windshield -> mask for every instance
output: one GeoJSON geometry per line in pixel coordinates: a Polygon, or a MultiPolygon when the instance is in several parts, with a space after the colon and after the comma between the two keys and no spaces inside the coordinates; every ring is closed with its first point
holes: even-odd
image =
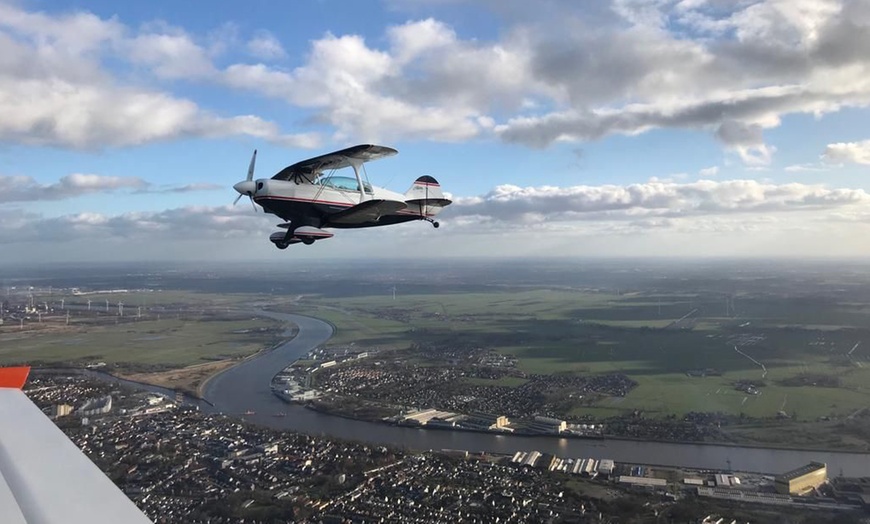
{"type": "MultiPolygon", "coordinates": [[[[335,189],[351,191],[359,191],[359,185],[356,178],[343,176],[331,176],[322,178],[318,181],[321,186],[335,189]]],[[[373,192],[370,184],[364,182],[364,191],[370,194],[373,192]]]]}

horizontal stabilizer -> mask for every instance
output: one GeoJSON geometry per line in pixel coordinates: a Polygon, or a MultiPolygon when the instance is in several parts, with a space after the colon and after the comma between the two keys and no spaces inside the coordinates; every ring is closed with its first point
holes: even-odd
{"type": "Polygon", "coordinates": [[[24,386],[30,370],[30,366],[25,366],[23,367],[16,367],[0,368],[0,388],[9,388],[20,389],[24,386]]]}
{"type": "Polygon", "coordinates": [[[329,219],[330,223],[346,225],[351,224],[360,224],[372,222],[377,222],[381,216],[393,214],[407,207],[404,202],[389,200],[378,199],[366,201],[333,215],[329,219]]]}
{"type": "Polygon", "coordinates": [[[406,203],[409,207],[424,206],[433,206],[444,207],[451,204],[453,202],[449,199],[443,198],[427,198],[422,199],[415,199],[407,200],[406,203]]]}

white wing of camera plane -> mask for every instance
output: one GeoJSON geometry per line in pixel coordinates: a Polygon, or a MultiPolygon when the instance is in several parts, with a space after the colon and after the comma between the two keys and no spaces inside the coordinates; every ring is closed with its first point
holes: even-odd
{"type": "Polygon", "coordinates": [[[298,162],[285,168],[270,179],[253,179],[256,151],[251,160],[246,181],[238,182],[234,187],[239,193],[236,202],[244,195],[263,207],[266,212],[274,214],[285,220],[279,227],[284,230],[272,234],[269,239],[281,250],[294,243],[310,244],[316,241],[334,236],[324,228],[357,228],[389,225],[415,220],[425,220],[438,227],[434,217],[451,202],[443,194],[437,181],[431,176],[420,176],[404,195],[369,184],[362,169],[365,163],[397,154],[396,150],[390,147],[363,144],[298,162]],[[335,171],[351,167],[354,176],[338,176],[335,171]]]}
{"type": "Polygon", "coordinates": [[[83,524],[152,523],[109,478],[105,476],[21,390],[28,374],[29,367],[15,368],[0,368],[0,521],[4,524],[83,524]]]}

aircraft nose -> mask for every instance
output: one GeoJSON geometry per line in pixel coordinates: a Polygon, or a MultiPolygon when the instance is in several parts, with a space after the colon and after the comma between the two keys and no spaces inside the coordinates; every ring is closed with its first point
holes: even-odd
{"type": "Polygon", "coordinates": [[[250,195],[254,193],[256,185],[253,181],[249,180],[245,180],[237,183],[233,186],[235,190],[239,193],[243,195],[250,195]]]}

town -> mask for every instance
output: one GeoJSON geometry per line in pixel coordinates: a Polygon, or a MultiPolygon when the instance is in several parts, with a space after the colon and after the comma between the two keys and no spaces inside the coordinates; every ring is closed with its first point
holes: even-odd
{"type": "Polygon", "coordinates": [[[167,398],[95,378],[59,373],[36,373],[26,392],[109,477],[155,522],[363,522],[400,520],[404,522],[523,522],[538,521],[601,522],[602,516],[687,515],[699,523],[713,514],[737,517],[752,515],[752,522],[764,522],[770,506],[786,512],[809,508],[837,511],[841,516],[856,515],[870,503],[870,487],[858,479],[829,479],[824,464],[809,464],[803,469],[777,476],[731,472],[694,471],[629,464],[578,457],[560,457],[537,452],[517,452],[509,457],[452,450],[414,451],[262,428],[228,416],[204,414],[187,404],[182,396],[167,398]],[[104,399],[95,410],[91,399],[104,399]],[[746,501],[761,509],[746,509],[746,501]]]}

